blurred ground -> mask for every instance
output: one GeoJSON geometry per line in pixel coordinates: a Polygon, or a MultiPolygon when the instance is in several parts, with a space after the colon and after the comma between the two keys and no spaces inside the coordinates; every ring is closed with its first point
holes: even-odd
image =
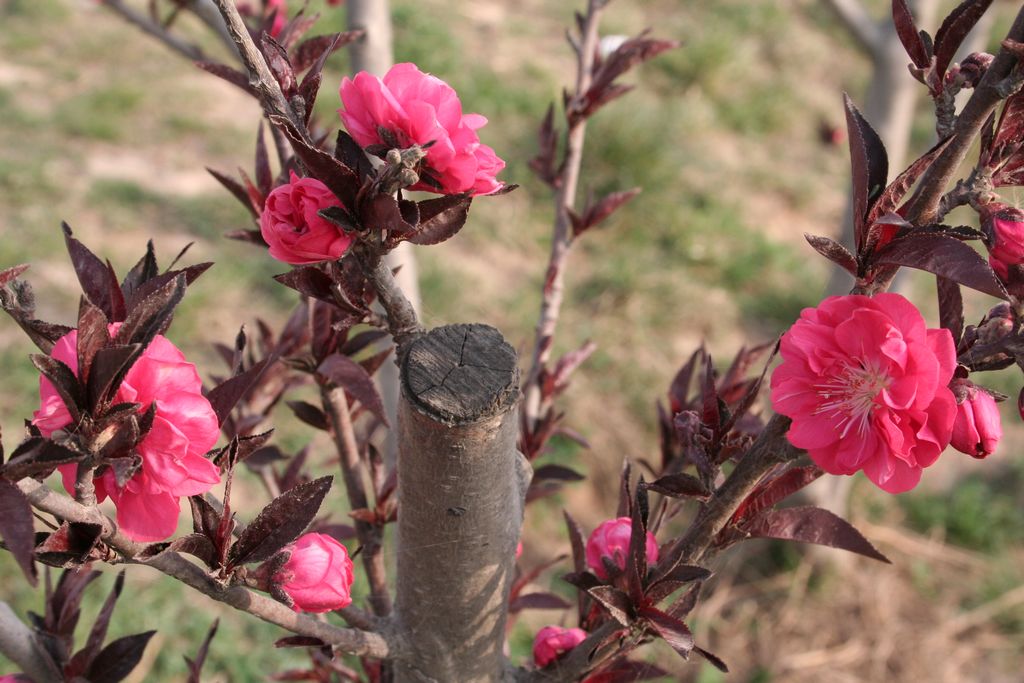
{"type": "MultiPolygon", "coordinates": [[[[744,344],[771,340],[824,290],[828,266],[805,246],[802,233],[832,234],[846,197],[846,147],[821,140],[820,128],[843,125],[839,92],[863,93],[868,67],[831,15],[816,0],[694,3],[619,0],[609,8],[605,33],[630,33],[649,27],[686,45],[639,70],[636,91],[602,111],[590,126],[582,188],[597,194],[641,185],[645,193],[577,245],[568,274],[569,293],[556,347],[564,352],[591,338],[601,349],[578,374],[565,402],[569,424],[591,440],[589,452],[560,441],[549,458],[585,469],[592,479],[528,510],[527,564],[564,552],[559,510],[566,506],[589,529],[614,512],[615,481],[623,456],[644,457],[656,450],[653,407],[679,365],[703,339],[722,362],[744,344]]],[[[192,240],[191,262],[218,262],[191,290],[169,334],[208,375],[220,370],[209,343],[229,341],[257,310],[270,321],[282,321],[293,298],[269,278],[283,269],[253,247],[223,239],[222,232],[246,226],[247,214],[202,169],[249,169],[258,114],[251,99],[187,63],[93,3],[64,0],[5,0],[0,12],[0,267],[29,261],[43,319],[69,323],[78,307],[58,225],[66,219],[79,237],[124,273],[153,238],[163,265],[192,240]]],[[[1013,427],[1000,453],[981,464],[951,451],[928,474],[923,489],[894,500],[859,480],[854,490],[853,520],[895,562],[891,567],[858,559],[814,570],[801,547],[763,544],[726,559],[693,621],[700,642],[730,663],[733,681],[1019,681],[1024,663],[1024,475],[1020,428],[1013,427]]],[[[509,164],[504,178],[523,187],[509,196],[477,201],[468,228],[449,243],[419,251],[427,325],[476,320],[496,325],[523,350],[531,342],[550,229],[550,196],[528,171],[537,122],[571,77],[569,52],[561,37],[575,5],[554,0],[490,1],[393,0],[399,61],[414,61],[458,89],[465,107],[491,119],[482,136],[509,164]]],[[[206,670],[212,681],[252,681],[302,661],[302,654],[268,649],[277,629],[237,617],[144,571],[132,571],[133,605],[122,609],[114,635],[136,631],[157,613],[164,624],[138,680],[176,681],[215,614],[224,618],[206,670]]],[[[30,345],[11,322],[0,323],[0,362],[6,389],[0,399],[4,444],[10,449],[37,400],[30,345]]],[[[346,69],[344,54],[332,58],[317,109],[327,121],[338,104],[334,83],[346,69]]],[[[686,680],[726,680],[697,661],[683,667],[665,647],[650,652],[686,680]]],[[[534,612],[514,634],[515,652],[525,655],[532,631],[560,615],[534,612]]],[[[21,610],[40,607],[17,579],[3,580],[0,595],[21,610]]],[[[913,136],[918,152],[929,145],[931,124],[924,112],[913,136]]],[[[907,284],[926,310],[934,298],[924,277],[907,284]]],[[[991,386],[1015,396],[1021,377],[1004,373],[991,386]]],[[[969,297],[968,321],[979,318],[992,301],[969,297]]],[[[343,26],[342,11],[328,8],[322,32],[343,26]]],[[[306,436],[283,419],[280,432],[294,445],[306,436]]],[[[0,576],[15,576],[9,557],[0,553],[0,576]]]]}

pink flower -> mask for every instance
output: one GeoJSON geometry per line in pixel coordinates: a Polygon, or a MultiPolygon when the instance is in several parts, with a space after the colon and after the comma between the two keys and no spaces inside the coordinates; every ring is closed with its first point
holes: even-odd
{"type": "Polygon", "coordinates": [[[541,629],[535,637],[533,648],[534,662],[539,668],[543,668],[585,640],[587,635],[581,628],[563,628],[556,626],[548,626],[541,629]]]}
{"type": "Polygon", "coordinates": [[[339,258],[349,247],[354,239],[336,225],[318,215],[318,210],[342,204],[321,181],[314,178],[299,178],[292,172],[290,183],[275,188],[268,196],[260,218],[261,234],[270,246],[269,252],[272,257],[289,264],[306,264],[339,258]]]}
{"type": "Polygon", "coordinates": [[[292,599],[296,611],[321,613],[343,608],[351,603],[350,591],[353,580],[353,565],[345,546],[329,535],[316,533],[309,533],[302,536],[290,547],[290,556],[282,568],[273,578],[292,599]]]}
{"type": "Polygon", "coordinates": [[[0,676],[0,683],[32,683],[32,679],[29,678],[23,674],[10,674],[6,675],[0,676]]]}
{"type": "Polygon", "coordinates": [[[816,308],[803,309],[800,318],[782,338],[780,351],[784,361],[775,371],[771,380],[771,397],[774,410],[793,419],[787,438],[794,446],[807,450],[813,461],[830,474],[852,474],[862,469],[870,480],[889,493],[905,492],[918,484],[923,468],[932,465],[949,442],[956,413],[956,402],[948,386],[957,362],[951,335],[946,329],[927,329],[919,311],[901,295],[885,293],[871,298],[857,295],[828,297],[816,308]]]}
{"type": "MultiPolygon", "coordinates": [[[[608,579],[602,558],[607,558],[621,569],[625,569],[629,549],[632,530],[632,525],[630,517],[621,517],[601,523],[588,538],[585,551],[587,564],[599,578],[608,579]]],[[[656,563],[658,558],[658,547],[656,538],[648,531],[646,537],[646,553],[648,565],[656,563]]]]}
{"type": "MultiPolygon", "coordinates": [[[[114,472],[109,467],[94,479],[98,501],[111,497],[117,509],[117,524],[126,535],[136,541],[159,541],[171,536],[177,528],[180,497],[205,493],[220,481],[219,469],[204,456],[217,442],[219,431],[218,419],[209,402],[202,394],[202,383],[195,368],[172,343],[158,334],[127,373],[113,401],[141,403],[140,414],[155,402],[156,408],[152,428],[137,446],[137,453],[142,459],[142,467],[122,488],[117,486],[114,472]]],[[[70,414],[50,380],[40,377],[41,406],[34,414],[33,422],[45,437],[71,424],[70,414]]],[[[71,331],[56,342],[51,352],[52,357],[63,362],[78,375],[77,331],[71,331]]],[[[74,493],[77,464],[59,466],[65,490],[74,493]]],[[[120,323],[109,326],[111,336],[120,328],[120,323]]]]}
{"type": "Polygon", "coordinates": [[[981,460],[993,452],[1002,436],[1001,421],[998,407],[992,396],[968,382],[964,399],[958,406],[952,432],[951,445],[958,450],[981,460]]]}
{"type": "Polygon", "coordinates": [[[411,189],[450,194],[470,191],[473,195],[489,194],[503,187],[496,177],[506,164],[489,147],[480,143],[477,131],[487,123],[487,119],[479,114],[464,114],[457,93],[445,82],[431,75],[422,73],[413,63],[396,64],[382,79],[362,71],[352,79],[344,78],[339,89],[343,107],[338,111],[348,131],[356,142],[363,146],[382,144],[396,145],[402,148],[434,142],[426,152],[425,171],[441,185],[440,190],[424,181],[414,185],[411,189]]]}
{"type": "Polygon", "coordinates": [[[1024,212],[1004,204],[994,202],[984,206],[982,210],[982,228],[988,238],[989,246],[989,264],[1004,282],[1009,279],[1009,267],[1024,264],[1024,212]]]}

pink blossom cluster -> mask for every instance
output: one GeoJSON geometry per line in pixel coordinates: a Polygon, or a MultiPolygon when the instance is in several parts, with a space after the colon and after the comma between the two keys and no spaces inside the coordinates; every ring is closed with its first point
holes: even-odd
{"type": "MultiPolygon", "coordinates": [[[[171,342],[158,334],[128,371],[114,398],[116,403],[139,403],[141,413],[156,405],[152,426],[136,449],[142,460],[141,468],[123,486],[119,486],[112,468],[106,468],[93,480],[98,501],[111,498],[117,509],[117,524],[126,535],[136,541],[159,541],[171,536],[176,530],[180,509],[180,497],[204,494],[220,481],[220,471],[205,455],[217,442],[219,431],[218,419],[202,390],[202,383],[195,368],[171,342]]],[[[34,414],[33,422],[45,437],[70,425],[71,416],[57,390],[47,378],[40,377],[41,406],[34,414]]],[[[50,355],[78,374],[77,329],[56,341],[50,355]]],[[[59,466],[65,489],[74,494],[77,464],[59,466]]],[[[115,335],[121,324],[109,325],[110,334],[115,335]]]]}
{"type": "Polygon", "coordinates": [[[586,639],[587,633],[579,628],[564,628],[552,625],[540,629],[534,638],[533,651],[534,662],[539,668],[544,668],[578,645],[586,639]]]}
{"type": "MultiPolygon", "coordinates": [[[[625,569],[629,550],[632,531],[632,523],[630,517],[621,517],[605,521],[597,527],[587,540],[585,551],[587,564],[599,578],[608,579],[608,574],[603,560],[609,560],[621,570],[625,569]]],[[[646,555],[648,564],[656,564],[658,557],[658,544],[652,533],[646,531],[646,555]]]]}
{"type": "Polygon", "coordinates": [[[293,172],[288,183],[277,187],[267,197],[260,219],[261,234],[269,246],[270,255],[276,259],[291,264],[306,264],[339,258],[351,245],[353,238],[336,225],[320,216],[319,210],[342,205],[325,184],[314,178],[300,178],[293,172]]]}
{"type": "Polygon", "coordinates": [[[438,77],[421,72],[413,63],[394,65],[382,79],[362,71],[352,79],[344,78],[339,89],[343,107],[338,112],[351,137],[362,146],[386,144],[403,148],[430,145],[426,152],[424,172],[433,177],[440,187],[421,181],[410,189],[448,194],[470,192],[475,195],[489,194],[501,189],[502,183],[495,178],[505,165],[490,147],[481,143],[477,132],[488,120],[480,114],[464,114],[456,91],[438,77]]]}
{"type": "Polygon", "coordinates": [[[998,413],[988,393],[969,391],[960,406],[949,386],[958,362],[952,336],[947,329],[928,329],[918,309],[899,294],[883,293],[872,298],[857,295],[829,297],[817,307],[804,309],[799,319],[782,338],[779,352],[784,360],[771,377],[771,399],[775,411],[793,419],[787,438],[793,445],[806,450],[815,463],[831,474],[852,474],[861,470],[882,489],[895,494],[912,489],[919,482],[923,469],[932,465],[950,442],[960,450],[980,458],[993,450],[999,437],[998,413]]]}

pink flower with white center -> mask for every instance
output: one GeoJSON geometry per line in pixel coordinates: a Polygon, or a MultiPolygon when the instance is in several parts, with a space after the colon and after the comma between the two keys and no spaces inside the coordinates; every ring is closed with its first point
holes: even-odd
{"type": "Polygon", "coordinates": [[[783,361],[771,378],[771,397],[774,410],[793,419],[787,438],[796,447],[806,449],[814,462],[831,474],[852,474],[862,469],[871,481],[891,494],[908,491],[918,484],[923,468],[931,466],[949,443],[957,410],[955,398],[948,387],[957,363],[951,334],[946,329],[927,329],[919,311],[901,295],[885,293],[872,298],[857,295],[829,297],[816,308],[803,309],[800,318],[782,338],[780,351],[783,361]]]}
{"type": "Polygon", "coordinates": [[[544,668],[578,645],[586,639],[587,633],[579,628],[564,628],[557,626],[548,626],[543,628],[536,634],[533,647],[534,663],[540,668],[544,668]]]}
{"type": "Polygon", "coordinates": [[[426,151],[423,171],[440,183],[440,188],[422,181],[410,189],[447,194],[470,192],[474,195],[491,194],[504,186],[495,176],[506,166],[490,147],[481,143],[477,131],[487,123],[487,119],[479,114],[463,114],[461,103],[455,90],[439,78],[422,72],[412,63],[402,63],[392,67],[382,79],[362,71],[352,79],[344,78],[339,89],[343,107],[338,112],[349,133],[356,142],[364,147],[381,144],[397,145],[402,148],[433,143],[426,151]]]}
{"type": "MultiPolygon", "coordinates": [[[[128,371],[114,398],[114,403],[138,403],[142,414],[155,402],[156,406],[152,427],[136,448],[143,461],[140,470],[122,487],[118,487],[113,469],[108,468],[93,480],[98,501],[111,497],[116,507],[118,527],[131,539],[144,542],[164,540],[175,532],[179,518],[181,497],[205,493],[220,481],[220,469],[204,456],[215,444],[219,435],[219,423],[213,408],[202,393],[202,383],[195,368],[171,342],[158,334],[128,371]]],[[[71,416],[50,380],[40,377],[41,406],[34,414],[34,423],[46,437],[71,424],[71,416]]],[[[56,341],[50,355],[78,374],[77,329],[56,341]]],[[[74,494],[77,464],[59,466],[64,487],[69,494],[74,494]]],[[[110,334],[115,336],[120,324],[109,325],[110,334]]]]}
{"type": "MultiPolygon", "coordinates": [[[[625,569],[629,550],[632,531],[632,521],[628,516],[605,521],[597,527],[587,540],[585,551],[587,564],[599,578],[607,580],[608,576],[602,558],[607,558],[620,569],[625,569]]],[[[656,564],[658,557],[658,547],[656,539],[650,532],[646,532],[646,557],[648,565],[656,564]]]]}

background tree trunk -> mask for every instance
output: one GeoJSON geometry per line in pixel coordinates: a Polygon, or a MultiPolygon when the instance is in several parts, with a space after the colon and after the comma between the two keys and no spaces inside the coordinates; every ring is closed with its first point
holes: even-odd
{"type": "Polygon", "coordinates": [[[505,628],[508,598],[530,467],[517,451],[519,380],[516,353],[495,328],[476,324],[443,326],[426,334],[412,344],[402,366],[402,394],[399,405],[399,492],[396,620],[409,639],[412,655],[396,663],[396,681],[495,682],[503,677],[505,628]]]}
{"type": "MultiPolygon", "coordinates": [[[[348,30],[362,29],[366,32],[362,39],[349,44],[348,48],[352,74],[365,71],[382,78],[393,64],[393,36],[389,0],[347,0],[346,5],[348,30]]],[[[416,259],[410,243],[403,242],[385,256],[385,260],[389,267],[398,270],[396,278],[400,287],[419,317],[421,310],[421,300],[416,259]]],[[[377,376],[386,412],[392,426],[396,423],[399,398],[399,372],[396,363],[386,363],[379,371],[377,376]]],[[[393,465],[397,453],[396,440],[393,432],[389,430],[384,440],[383,451],[389,465],[393,465]]]]}

